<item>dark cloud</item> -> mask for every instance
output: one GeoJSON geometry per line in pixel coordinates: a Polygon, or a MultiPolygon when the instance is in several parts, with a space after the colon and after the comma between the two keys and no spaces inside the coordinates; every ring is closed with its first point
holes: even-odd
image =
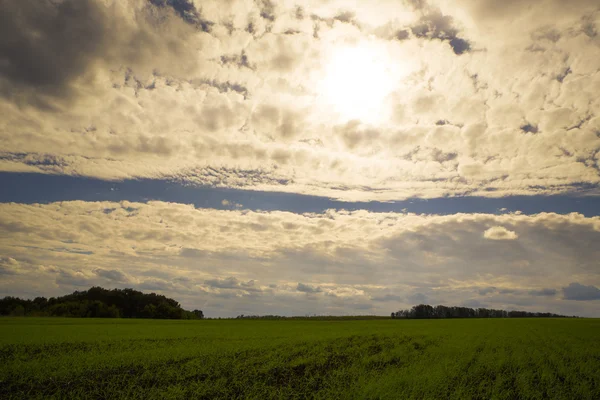
{"type": "Polygon", "coordinates": [[[582,30],[584,34],[591,38],[593,38],[597,36],[598,35],[598,31],[593,15],[588,15],[583,18],[582,30]]]}
{"type": "Polygon", "coordinates": [[[79,271],[74,271],[74,272],[63,270],[59,270],[58,275],[56,279],[56,284],[62,286],[62,285],[69,286],[78,286],[82,287],[85,286],[90,286],[91,282],[84,274],[79,271]]]}
{"type": "Polygon", "coordinates": [[[348,23],[352,24],[356,23],[355,20],[355,13],[351,11],[345,11],[338,13],[333,19],[344,23],[348,23]]]}
{"type": "Polygon", "coordinates": [[[339,12],[332,17],[323,17],[319,15],[315,14],[311,14],[311,18],[314,22],[314,29],[313,36],[318,39],[318,32],[320,29],[320,22],[331,28],[333,27],[336,21],[338,22],[352,25],[356,27],[360,30],[361,26],[356,17],[356,13],[348,10],[344,10],[339,12]]]}
{"type": "Polygon", "coordinates": [[[204,258],[208,256],[208,252],[192,248],[182,248],[179,253],[180,257],[190,258],[204,258]]]}
{"type": "Polygon", "coordinates": [[[520,127],[521,130],[526,133],[531,133],[535,134],[539,132],[538,126],[528,123],[526,123],[520,127]]]}
{"type": "Polygon", "coordinates": [[[528,292],[530,295],[537,296],[547,296],[549,297],[554,296],[557,294],[557,290],[555,289],[548,288],[544,288],[540,290],[532,290],[528,292]]]}
{"type": "Polygon", "coordinates": [[[231,55],[225,55],[221,56],[220,60],[223,65],[233,64],[238,66],[239,68],[246,67],[244,68],[255,69],[250,63],[248,57],[243,50],[238,56],[237,54],[231,55]]]}
{"type": "Polygon", "coordinates": [[[558,42],[561,38],[561,34],[556,29],[547,27],[533,32],[531,35],[533,40],[537,41],[544,40],[554,43],[558,42]]]}
{"type": "Polygon", "coordinates": [[[247,88],[239,83],[231,82],[221,82],[214,80],[202,80],[201,83],[206,84],[215,88],[221,93],[226,93],[232,91],[236,92],[243,95],[245,99],[249,96],[249,92],[247,88]]]}
{"type": "Polygon", "coordinates": [[[8,97],[19,96],[19,91],[14,88],[28,88],[51,95],[66,96],[70,90],[69,83],[85,72],[89,64],[106,45],[109,36],[106,27],[108,22],[106,13],[97,1],[89,0],[67,0],[57,3],[35,0],[0,0],[0,29],[0,94],[8,97]]]}
{"type": "Polygon", "coordinates": [[[600,289],[592,285],[586,286],[575,282],[566,287],[562,287],[564,298],[567,300],[585,301],[588,300],[600,300],[600,289]]]}
{"type": "Polygon", "coordinates": [[[470,42],[464,39],[456,37],[455,37],[451,39],[449,43],[455,53],[455,54],[459,55],[470,50],[471,48],[470,42]]]}
{"type": "Polygon", "coordinates": [[[485,288],[479,289],[478,293],[483,296],[487,295],[488,294],[497,292],[497,288],[495,287],[487,287],[485,288]]]}
{"type": "MultiPolygon", "coordinates": [[[[428,0],[405,0],[405,4],[423,14],[417,23],[409,29],[414,35],[419,38],[438,39],[443,41],[447,41],[452,48],[455,54],[460,55],[471,50],[471,45],[468,40],[458,37],[459,31],[454,25],[454,21],[451,16],[445,15],[438,9],[429,5],[428,0]]],[[[396,35],[396,39],[401,40],[409,39],[409,32],[405,30],[400,30],[396,35]]]]}
{"type": "Polygon", "coordinates": [[[250,280],[246,282],[241,281],[234,277],[229,277],[225,278],[220,278],[205,280],[203,283],[211,287],[221,289],[232,289],[250,291],[261,291],[259,287],[256,286],[256,282],[254,280],[250,280]]]}
{"type": "Polygon", "coordinates": [[[462,38],[458,37],[459,31],[454,25],[454,21],[452,17],[447,15],[443,15],[440,10],[431,9],[424,14],[415,25],[410,28],[414,36],[418,38],[437,39],[448,42],[455,54],[460,55],[470,50],[471,46],[469,42],[462,38]]]}
{"type": "MultiPolygon", "coordinates": [[[[51,1],[29,0],[0,0],[0,96],[22,105],[28,105],[47,110],[58,110],[66,102],[79,98],[81,84],[87,86],[85,93],[92,93],[97,68],[104,66],[117,69],[124,67],[128,74],[132,76],[132,69],[148,70],[166,68],[175,68],[167,56],[178,57],[177,69],[187,64],[183,55],[189,33],[194,32],[187,23],[178,23],[175,17],[169,19],[166,7],[137,7],[135,3],[126,3],[127,11],[117,7],[106,7],[101,0],[71,0],[51,1]]],[[[186,12],[185,1],[170,1],[175,9],[186,12]]],[[[152,3],[163,3],[157,0],[152,3]]]]}
{"type": "Polygon", "coordinates": [[[99,268],[93,270],[94,273],[99,277],[104,278],[111,281],[118,282],[127,282],[128,280],[127,276],[123,273],[121,271],[115,270],[107,270],[99,268]]]}
{"type": "Polygon", "coordinates": [[[426,0],[404,0],[405,3],[410,6],[414,9],[416,10],[420,10],[424,9],[428,7],[428,1],[426,0]]]}
{"type": "Polygon", "coordinates": [[[399,40],[400,41],[405,40],[410,38],[410,31],[403,29],[402,29],[395,33],[395,39],[399,40]]]}
{"type": "Polygon", "coordinates": [[[169,7],[173,9],[177,15],[183,19],[186,22],[197,27],[204,32],[210,32],[214,23],[203,18],[200,11],[195,7],[194,3],[188,0],[149,0],[150,3],[158,7],[169,7]]]}
{"type": "Polygon", "coordinates": [[[22,153],[0,153],[0,160],[5,160],[13,162],[19,162],[27,165],[34,166],[42,170],[51,172],[55,171],[59,171],[69,166],[71,164],[63,157],[58,155],[48,154],[22,153]]]}
{"type": "Polygon", "coordinates": [[[240,284],[239,280],[234,277],[230,277],[222,279],[217,279],[205,280],[204,283],[209,286],[216,288],[229,289],[235,289],[239,288],[239,284],[240,284]]]}
{"type": "Polygon", "coordinates": [[[413,294],[408,296],[407,299],[409,303],[418,304],[423,304],[428,302],[429,300],[428,296],[422,293],[415,293],[413,294]]]}
{"type": "Polygon", "coordinates": [[[272,22],[276,20],[275,13],[275,5],[272,1],[268,0],[257,0],[257,3],[259,7],[260,11],[260,16],[265,19],[272,22]]]}
{"type": "Polygon", "coordinates": [[[372,297],[371,300],[377,302],[401,302],[405,299],[402,296],[390,294],[380,296],[372,297]]]}
{"type": "Polygon", "coordinates": [[[359,149],[370,146],[380,138],[381,134],[378,130],[371,127],[363,125],[357,120],[353,120],[344,125],[335,127],[335,131],[339,134],[344,143],[349,150],[359,149]]]}
{"type": "Polygon", "coordinates": [[[439,149],[436,148],[432,149],[432,159],[439,163],[442,163],[450,161],[457,159],[458,155],[456,152],[445,152],[439,149]]]}
{"type": "Polygon", "coordinates": [[[572,71],[570,67],[567,67],[563,72],[558,75],[557,76],[556,78],[561,84],[567,76],[572,73],[572,71]]]}
{"type": "Polygon", "coordinates": [[[307,293],[319,293],[323,291],[320,287],[316,287],[311,285],[300,283],[298,283],[297,287],[297,291],[307,293]]]}
{"type": "Polygon", "coordinates": [[[486,308],[490,306],[486,303],[483,303],[476,299],[468,299],[462,303],[462,306],[474,308],[481,308],[479,307],[486,308]]]}

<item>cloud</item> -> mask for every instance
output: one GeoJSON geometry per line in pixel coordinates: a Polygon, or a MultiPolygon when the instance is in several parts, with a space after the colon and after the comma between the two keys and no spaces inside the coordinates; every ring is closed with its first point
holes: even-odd
{"type": "Polygon", "coordinates": [[[600,289],[594,285],[590,285],[586,286],[575,282],[570,284],[566,287],[562,287],[564,298],[567,300],[585,301],[590,300],[600,300],[600,289]]]}
{"type": "Polygon", "coordinates": [[[372,297],[371,300],[377,302],[403,302],[404,298],[403,296],[392,294],[384,294],[386,295],[372,297]]]}
{"type": "MultiPolygon", "coordinates": [[[[598,287],[600,276],[596,267],[600,251],[593,244],[600,239],[600,218],[546,213],[534,215],[500,214],[419,215],[406,213],[330,210],[323,213],[257,212],[246,210],[204,209],[182,204],[158,202],[139,203],[89,202],[74,201],[42,205],[0,204],[0,226],[12,227],[10,236],[0,243],[4,273],[11,258],[19,262],[18,274],[4,274],[0,286],[2,293],[35,293],[50,296],[87,286],[108,285],[160,291],[193,308],[204,307],[214,315],[237,315],[241,313],[352,313],[369,304],[373,311],[388,316],[390,306],[405,308],[418,303],[460,304],[467,299],[476,299],[496,308],[506,308],[515,302],[536,310],[576,312],[549,290],[573,279],[598,287]],[[520,232],[519,240],[487,240],[481,233],[491,226],[505,226],[520,232]],[[297,297],[299,292],[314,295],[297,297]]],[[[577,314],[594,315],[593,306],[580,300],[577,314]]]]}
{"type": "Polygon", "coordinates": [[[208,286],[213,288],[224,289],[230,289],[250,291],[260,291],[260,287],[256,284],[255,280],[250,280],[245,282],[241,281],[234,277],[228,277],[226,278],[209,279],[204,281],[204,284],[208,286]]]}
{"type": "Polygon", "coordinates": [[[462,301],[462,306],[473,308],[485,308],[489,307],[487,303],[484,303],[476,299],[469,299],[463,302],[462,301]]]}
{"type": "Polygon", "coordinates": [[[7,258],[0,258],[0,275],[14,275],[19,273],[20,271],[20,264],[16,259],[9,257],[7,258]]]}
{"type": "MultiPolygon", "coordinates": [[[[456,55],[460,55],[471,50],[471,45],[469,41],[458,36],[459,32],[457,28],[453,26],[453,17],[445,15],[438,9],[431,9],[419,19],[418,23],[410,28],[414,36],[418,38],[437,39],[447,41],[456,55]]],[[[405,35],[398,33],[403,37],[405,35]]]]}
{"type": "MultiPolygon", "coordinates": [[[[80,0],[46,1],[24,0],[17,2],[6,2],[0,26],[0,50],[3,55],[0,64],[0,95],[15,103],[38,107],[44,110],[62,110],[62,102],[81,98],[89,90],[99,89],[94,95],[102,94],[108,88],[85,87],[86,83],[101,81],[107,67],[119,68],[121,63],[126,63],[130,67],[140,67],[140,71],[145,69],[144,62],[154,62],[156,68],[168,65],[160,57],[164,55],[180,55],[186,40],[178,42],[168,41],[172,34],[185,34],[185,29],[169,22],[163,24],[157,21],[151,10],[140,1],[127,1],[118,6],[115,2],[109,5],[100,0],[80,0]],[[153,51],[156,58],[150,60],[148,51],[153,51]],[[170,34],[165,32],[164,26],[169,25],[170,34]]],[[[191,2],[168,0],[169,4],[188,20],[193,17],[195,8],[191,2]]],[[[157,0],[151,3],[162,3],[157,0]]]]}
{"type": "Polygon", "coordinates": [[[323,290],[319,287],[301,283],[298,283],[296,290],[300,292],[309,293],[307,294],[321,293],[323,290]]]}
{"type": "Polygon", "coordinates": [[[428,296],[422,293],[416,293],[409,295],[407,298],[408,302],[416,305],[417,304],[423,304],[428,302],[429,300],[428,296]]]}
{"type": "Polygon", "coordinates": [[[100,269],[102,268],[97,268],[92,271],[99,277],[115,282],[128,282],[129,278],[123,272],[114,269],[110,270],[100,269]]]}
{"type": "Polygon", "coordinates": [[[2,79],[1,94],[5,96],[11,95],[11,86],[31,88],[51,94],[62,95],[69,91],[71,81],[83,74],[98,52],[106,46],[109,33],[105,28],[108,23],[106,12],[99,2],[85,0],[81,1],[69,0],[55,3],[48,1],[42,2],[25,0],[17,2],[4,2],[0,33],[0,49],[3,56],[0,68],[2,79]]]}
{"type": "Polygon", "coordinates": [[[162,279],[156,278],[150,278],[152,279],[147,279],[143,281],[136,285],[136,288],[139,288],[140,290],[159,291],[171,291],[176,288],[173,284],[162,279]]]}
{"type": "Polygon", "coordinates": [[[555,295],[559,292],[555,289],[549,288],[542,288],[544,289],[537,290],[533,290],[529,291],[529,294],[536,296],[557,296],[555,295]]]}
{"type": "Polygon", "coordinates": [[[482,296],[484,296],[491,293],[495,293],[497,290],[497,288],[495,287],[487,287],[479,290],[478,293],[482,296]]]}
{"type": "Polygon", "coordinates": [[[232,208],[243,208],[243,205],[239,203],[225,199],[224,198],[221,202],[221,204],[223,207],[232,208]]]}
{"type": "Polygon", "coordinates": [[[484,238],[492,240],[516,240],[519,236],[513,231],[511,231],[501,226],[495,226],[488,229],[484,232],[484,238]]]}
{"type": "Polygon", "coordinates": [[[192,1],[188,0],[148,0],[154,5],[158,7],[171,7],[182,19],[188,23],[196,26],[204,32],[209,32],[214,23],[203,18],[200,12],[192,1]]]}
{"type": "Polygon", "coordinates": [[[68,290],[71,288],[78,288],[82,287],[91,286],[92,282],[88,275],[79,270],[69,271],[71,270],[59,269],[55,281],[57,285],[64,288],[64,290],[68,290]]]}
{"type": "MultiPolygon", "coordinates": [[[[473,195],[491,197],[595,191],[598,184],[599,106],[594,89],[598,83],[596,60],[600,55],[594,36],[600,15],[594,1],[580,1],[566,8],[563,1],[534,2],[526,6],[514,1],[499,9],[493,2],[465,0],[395,3],[383,0],[362,4],[263,1],[243,2],[172,0],[64,0],[59,2],[26,0],[7,4],[1,29],[0,96],[0,170],[97,177],[109,180],[152,178],[174,180],[192,184],[319,195],[349,201],[393,200],[473,195]],[[374,119],[337,115],[321,96],[328,60],[339,46],[351,44],[382,52],[395,67],[387,84],[391,90],[374,119]]],[[[356,95],[349,81],[347,95],[356,95]]]]}

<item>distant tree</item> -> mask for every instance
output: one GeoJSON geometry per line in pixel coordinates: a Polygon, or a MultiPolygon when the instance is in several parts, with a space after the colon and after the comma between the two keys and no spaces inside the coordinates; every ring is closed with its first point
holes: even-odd
{"type": "Polygon", "coordinates": [[[429,305],[420,304],[412,307],[410,310],[401,310],[391,313],[391,318],[396,319],[400,318],[417,319],[450,318],[524,318],[522,317],[535,318],[550,317],[555,318],[564,317],[566,316],[550,313],[543,313],[520,311],[509,311],[481,308],[476,309],[465,307],[449,307],[441,305],[433,307],[429,305]]]}
{"type": "Polygon", "coordinates": [[[20,305],[16,305],[12,310],[10,314],[12,316],[24,316],[25,314],[25,309],[22,305],[18,304],[20,305]]]}
{"type": "Polygon", "coordinates": [[[71,294],[56,298],[37,297],[33,300],[22,299],[8,296],[0,300],[0,315],[16,315],[78,317],[103,318],[156,318],[179,319],[199,319],[204,317],[202,310],[187,311],[183,309],[177,301],[155,293],[146,294],[132,289],[116,289],[110,290],[99,287],[93,287],[86,291],[76,291],[71,294]]]}

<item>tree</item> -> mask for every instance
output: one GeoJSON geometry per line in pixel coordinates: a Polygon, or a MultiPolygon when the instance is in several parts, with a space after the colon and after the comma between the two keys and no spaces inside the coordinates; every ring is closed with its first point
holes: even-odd
{"type": "Polygon", "coordinates": [[[0,315],[40,315],[70,317],[108,318],[143,318],[198,319],[204,317],[202,310],[187,311],[181,308],[180,304],[173,299],[154,293],[147,294],[131,289],[116,289],[110,290],[99,287],[93,287],[86,291],[76,291],[70,294],[55,298],[36,297],[33,301],[8,296],[0,300],[0,315]]]}
{"type": "Polygon", "coordinates": [[[10,314],[12,316],[24,316],[25,314],[25,308],[21,305],[19,304],[14,307],[10,314]]]}
{"type": "Polygon", "coordinates": [[[401,310],[391,313],[391,317],[395,319],[400,318],[421,319],[444,318],[520,318],[524,317],[533,318],[552,317],[550,318],[566,317],[561,315],[550,313],[543,313],[520,311],[509,311],[481,308],[476,309],[465,307],[449,307],[441,305],[433,307],[429,305],[420,304],[412,307],[410,310],[401,310]]]}

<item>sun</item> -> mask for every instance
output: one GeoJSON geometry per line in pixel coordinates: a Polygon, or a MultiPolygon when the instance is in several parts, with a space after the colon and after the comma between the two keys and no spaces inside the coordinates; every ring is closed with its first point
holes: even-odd
{"type": "Polygon", "coordinates": [[[352,120],[357,119],[367,123],[374,123],[380,121],[385,115],[385,101],[387,96],[393,89],[392,75],[390,71],[391,64],[386,49],[366,43],[360,43],[353,45],[345,45],[334,48],[326,60],[323,78],[319,86],[319,96],[326,107],[332,109],[342,120],[352,120]]]}

